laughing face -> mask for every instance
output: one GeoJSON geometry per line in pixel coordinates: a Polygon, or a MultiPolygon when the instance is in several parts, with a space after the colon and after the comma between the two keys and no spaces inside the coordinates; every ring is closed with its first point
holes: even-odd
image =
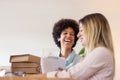
{"type": "Polygon", "coordinates": [[[59,39],[57,40],[61,42],[60,43],[61,47],[68,48],[72,48],[73,45],[75,40],[75,34],[73,29],[69,27],[64,30],[62,32],[59,39]]]}
{"type": "Polygon", "coordinates": [[[79,33],[78,32],[77,36],[79,39],[83,47],[84,45],[84,47],[88,46],[87,34],[85,30],[84,31],[84,27],[80,22],[80,26],[79,33]]]}

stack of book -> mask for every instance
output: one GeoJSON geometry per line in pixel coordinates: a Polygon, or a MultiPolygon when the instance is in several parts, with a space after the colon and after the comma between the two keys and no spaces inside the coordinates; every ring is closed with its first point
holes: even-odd
{"type": "Polygon", "coordinates": [[[19,71],[21,71],[27,73],[40,73],[38,69],[38,68],[40,65],[40,57],[29,54],[25,54],[21,55],[11,55],[10,58],[11,68],[12,72],[19,71]]]}

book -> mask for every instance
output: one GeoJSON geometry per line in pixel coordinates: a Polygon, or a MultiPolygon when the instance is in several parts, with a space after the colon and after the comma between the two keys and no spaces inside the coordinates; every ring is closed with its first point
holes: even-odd
{"type": "Polygon", "coordinates": [[[29,74],[39,73],[41,72],[37,70],[37,67],[11,67],[12,72],[18,72],[16,71],[20,72],[19,71],[29,74]]]}
{"type": "Polygon", "coordinates": [[[42,73],[46,73],[51,71],[55,71],[59,69],[58,68],[66,69],[65,68],[65,58],[59,57],[55,57],[49,56],[51,57],[41,58],[41,67],[42,73]]]}
{"type": "Polygon", "coordinates": [[[11,55],[10,58],[10,62],[34,62],[39,64],[40,62],[40,57],[29,54],[23,54],[21,55],[11,55]]]}
{"type": "Polygon", "coordinates": [[[40,64],[32,62],[12,62],[12,67],[36,67],[40,66],[40,64]]]}

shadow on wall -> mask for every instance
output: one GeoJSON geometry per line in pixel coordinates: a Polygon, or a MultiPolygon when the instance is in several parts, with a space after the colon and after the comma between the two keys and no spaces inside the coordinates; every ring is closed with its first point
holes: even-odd
{"type": "Polygon", "coordinates": [[[41,56],[41,57],[54,56],[58,56],[59,50],[60,49],[54,48],[43,48],[42,51],[43,52],[41,56]]]}
{"type": "Polygon", "coordinates": [[[0,54],[0,66],[10,66],[10,61],[9,63],[10,55],[8,54],[0,54]]]}

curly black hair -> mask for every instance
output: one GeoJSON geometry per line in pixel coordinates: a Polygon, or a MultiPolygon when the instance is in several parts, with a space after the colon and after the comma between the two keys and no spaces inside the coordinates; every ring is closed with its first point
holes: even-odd
{"type": "Polygon", "coordinates": [[[71,28],[74,30],[75,34],[75,38],[74,45],[73,44],[72,48],[76,45],[77,39],[78,41],[77,35],[79,31],[79,24],[77,23],[78,22],[72,19],[62,19],[60,20],[54,24],[52,35],[56,44],[59,48],[61,48],[60,43],[58,40],[59,37],[60,39],[60,36],[63,30],[64,30],[70,27],[71,28]]]}

